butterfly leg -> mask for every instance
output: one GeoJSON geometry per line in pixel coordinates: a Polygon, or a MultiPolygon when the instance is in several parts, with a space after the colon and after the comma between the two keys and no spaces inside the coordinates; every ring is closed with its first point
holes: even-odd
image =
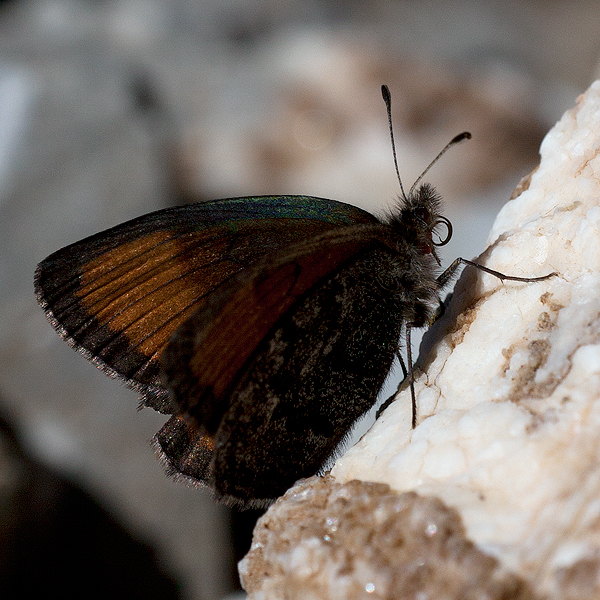
{"type": "Polygon", "coordinates": [[[414,388],[414,376],[412,360],[411,333],[411,325],[406,325],[406,346],[408,370],[400,352],[398,350],[397,354],[404,376],[394,393],[382,403],[376,414],[377,419],[382,413],[391,403],[399,392],[404,380],[409,376],[409,381],[411,393],[412,413],[412,428],[416,428],[416,398],[414,388]]]}
{"type": "Polygon", "coordinates": [[[403,373],[403,377],[399,383],[396,389],[381,405],[378,409],[376,415],[377,420],[384,411],[392,402],[395,398],[399,392],[402,385],[408,374],[404,360],[399,350],[395,353],[400,363],[403,373]]]}
{"type": "Polygon", "coordinates": [[[559,274],[556,271],[544,276],[532,278],[510,276],[488,268],[472,261],[459,257],[437,278],[437,282],[442,289],[451,279],[460,265],[463,264],[474,267],[480,270],[490,274],[502,280],[502,281],[506,280],[526,282],[532,282],[543,281],[559,274]]]}
{"type": "Polygon", "coordinates": [[[412,356],[411,337],[411,324],[406,324],[406,345],[407,359],[409,370],[409,380],[411,396],[412,418],[412,428],[414,429],[416,426],[417,415],[416,398],[414,387],[414,373],[412,356]]]}
{"type": "MultiPolygon", "coordinates": [[[[414,374],[412,357],[411,336],[411,331],[412,325],[406,324],[406,349],[408,369],[399,351],[397,354],[400,362],[404,377],[397,389],[380,407],[377,412],[377,419],[393,400],[398,393],[402,384],[408,376],[411,394],[412,414],[412,428],[416,428],[417,415],[416,396],[414,388],[414,374]]],[[[488,268],[472,261],[459,257],[436,279],[441,290],[452,278],[461,264],[471,266],[490,274],[502,280],[506,280],[526,282],[532,282],[543,281],[559,274],[554,272],[544,276],[532,278],[510,276],[488,268]]],[[[445,305],[440,298],[437,318],[442,315],[445,309],[445,305]]]]}

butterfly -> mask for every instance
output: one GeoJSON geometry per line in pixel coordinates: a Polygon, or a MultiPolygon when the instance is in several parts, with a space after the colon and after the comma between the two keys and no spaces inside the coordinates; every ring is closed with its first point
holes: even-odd
{"type": "MultiPolygon", "coordinates": [[[[218,500],[244,507],[265,506],[299,479],[317,473],[345,439],[355,422],[373,406],[399,352],[401,337],[406,336],[408,370],[401,358],[404,374],[410,376],[414,428],[416,416],[409,331],[430,322],[439,303],[439,294],[461,263],[470,264],[504,279],[535,281],[546,279],[509,277],[460,258],[442,273],[436,248],[450,241],[452,225],[441,213],[440,197],[427,182],[417,186],[426,172],[449,147],[471,136],[466,132],[452,139],[405,195],[398,173],[402,194],[396,209],[383,220],[353,205],[312,196],[268,196],[233,198],[158,210],[109,229],[55,252],[38,265],[34,279],[37,298],[54,328],[72,346],[109,375],[120,379],[140,394],[141,404],[171,416],[153,440],[170,473],[212,488],[218,500]],[[441,226],[446,230],[445,238],[434,238],[441,226]]],[[[382,87],[394,149],[389,89],[382,87]]]]}

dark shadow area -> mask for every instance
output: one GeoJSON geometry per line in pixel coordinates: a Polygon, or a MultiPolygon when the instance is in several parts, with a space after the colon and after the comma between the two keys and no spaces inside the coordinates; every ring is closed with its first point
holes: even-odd
{"type": "Polygon", "coordinates": [[[233,580],[237,582],[237,588],[241,589],[237,568],[237,564],[246,554],[251,548],[253,530],[257,521],[266,511],[266,509],[260,509],[240,510],[233,508],[230,511],[230,526],[232,538],[232,547],[234,558],[231,573],[233,580]]]}
{"type": "Polygon", "coordinates": [[[175,599],[181,597],[173,577],[161,567],[151,547],[143,541],[135,539],[86,492],[34,460],[25,452],[15,432],[5,417],[0,415],[0,473],[3,481],[0,497],[0,590],[3,598],[44,597],[49,594],[55,594],[64,599],[81,598],[175,599]]]}

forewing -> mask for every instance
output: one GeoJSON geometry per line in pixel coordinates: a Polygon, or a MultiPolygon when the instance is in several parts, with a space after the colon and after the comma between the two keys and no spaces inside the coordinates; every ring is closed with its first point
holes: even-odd
{"type": "Polygon", "coordinates": [[[265,255],[329,229],[356,223],[371,223],[377,220],[372,215],[352,206],[329,200],[303,196],[267,196],[220,200],[157,211],[112,228],[56,252],[37,266],[35,281],[36,296],[53,326],[68,343],[110,375],[120,378],[142,395],[145,404],[163,412],[173,412],[174,408],[160,380],[159,358],[173,332],[203,305],[213,292],[224,282],[265,255]]]}

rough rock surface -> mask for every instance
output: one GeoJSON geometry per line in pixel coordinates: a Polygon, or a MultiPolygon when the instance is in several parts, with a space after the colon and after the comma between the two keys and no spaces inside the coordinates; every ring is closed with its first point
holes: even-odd
{"type": "Polygon", "coordinates": [[[298,483],[258,521],[251,551],[239,565],[243,583],[251,598],[277,598],[289,600],[315,600],[325,598],[334,600],[441,598],[478,599],[484,597],[489,600],[508,598],[522,600],[535,598],[527,586],[519,577],[501,571],[497,560],[483,553],[467,540],[458,513],[435,498],[423,498],[412,492],[397,494],[386,485],[355,480],[342,485],[327,478],[315,477],[298,483]]]}
{"type": "Polygon", "coordinates": [[[479,590],[486,597],[537,597],[577,599],[600,598],[600,291],[600,82],[596,82],[548,134],[541,147],[541,166],[519,187],[520,194],[502,209],[490,235],[488,248],[478,261],[506,274],[531,277],[557,271],[558,277],[539,283],[505,282],[468,268],[457,284],[446,314],[430,329],[423,341],[416,387],[420,424],[410,430],[410,401],[406,388],[357,445],[338,460],[322,490],[304,492],[299,512],[298,490],[291,492],[268,513],[256,530],[254,547],[240,567],[250,598],[337,598],[332,591],[357,582],[362,589],[344,598],[401,598],[409,588],[413,597],[433,597],[413,571],[420,555],[428,566],[448,554],[441,539],[464,549],[432,577],[442,579],[446,598],[469,598],[460,583],[483,572],[479,590]],[[339,541],[325,540],[329,518],[336,518],[337,531],[351,531],[339,541]],[[432,546],[425,543],[427,518],[443,533],[432,546]],[[371,487],[354,479],[388,484],[395,492],[417,492],[399,496],[383,487],[371,487]]]}

